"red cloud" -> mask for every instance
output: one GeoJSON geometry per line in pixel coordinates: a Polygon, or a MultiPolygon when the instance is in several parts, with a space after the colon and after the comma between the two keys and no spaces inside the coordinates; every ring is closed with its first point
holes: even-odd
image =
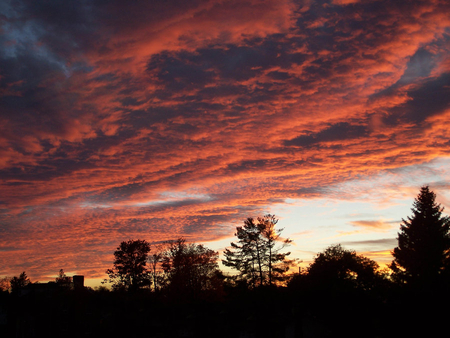
{"type": "MultiPolygon", "coordinates": [[[[67,17],[63,1],[50,10],[31,3],[16,11],[2,31],[5,42],[17,37],[15,45],[6,43],[0,54],[0,120],[0,213],[4,267],[0,274],[17,274],[24,269],[37,279],[56,273],[61,269],[100,276],[110,263],[112,251],[122,239],[141,238],[156,242],[182,236],[201,242],[232,235],[234,223],[263,211],[269,205],[291,198],[312,198],[324,193],[320,189],[355,177],[423,162],[448,154],[449,55],[447,30],[450,25],[449,7],[437,1],[413,5],[384,2],[335,1],[326,6],[314,1],[301,8],[288,1],[196,1],[135,3],[109,2],[105,5],[75,8],[67,17]],[[36,35],[25,34],[24,23],[32,27],[36,35]],[[59,12],[66,20],[53,16],[59,12]]],[[[381,224],[360,221],[353,225],[367,227],[381,224]]]]}

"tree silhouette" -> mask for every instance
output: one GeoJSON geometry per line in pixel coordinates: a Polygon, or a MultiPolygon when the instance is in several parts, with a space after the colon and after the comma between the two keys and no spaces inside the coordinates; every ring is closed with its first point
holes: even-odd
{"type": "Polygon", "coordinates": [[[110,278],[104,280],[103,283],[112,283],[113,289],[121,289],[123,288],[132,291],[134,291],[145,285],[149,285],[150,282],[146,266],[148,255],[150,251],[150,244],[144,240],[131,240],[122,242],[114,253],[115,256],[113,269],[108,269],[106,272],[110,278]]]}
{"type": "Polygon", "coordinates": [[[210,290],[217,290],[219,287],[220,272],[217,261],[218,259],[218,253],[201,245],[193,243],[186,243],[185,239],[180,238],[176,240],[168,242],[168,248],[163,252],[162,265],[168,285],[168,290],[175,296],[182,294],[193,295],[197,295],[203,291],[210,290]]]}
{"type": "Polygon", "coordinates": [[[64,287],[70,287],[71,281],[72,283],[72,278],[68,276],[65,274],[63,269],[60,269],[58,276],[55,281],[56,281],[57,284],[64,287]]]}
{"type": "Polygon", "coordinates": [[[31,283],[30,279],[29,279],[24,270],[24,272],[21,273],[19,277],[14,276],[10,281],[11,289],[12,292],[15,293],[19,292],[21,290],[31,283]]]}
{"type": "Polygon", "coordinates": [[[314,260],[306,270],[306,275],[309,282],[317,287],[322,287],[326,286],[338,289],[342,288],[352,288],[371,289],[383,276],[378,272],[379,266],[375,261],[361,255],[357,255],[355,251],[344,249],[340,244],[330,246],[323,252],[318,254],[314,260]]]}
{"type": "Polygon", "coordinates": [[[398,236],[398,246],[392,252],[394,259],[390,266],[393,272],[394,277],[399,283],[421,288],[429,288],[436,285],[441,276],[448,268],[450,249],[450,220],[448,216],[441,216],[444,208],[435,202],[436,196],[434,192],[430,191],[428,186],[423,186],[414,202],[412,210],[413,215],[402,222],[398,236]]]}
{"type": "Polygon", "coordinates": [[[162,266],[164,254],[164,245],[157,245],[156,250],[154,245],[153,248],[152,253],[148,256],[148,260],[150,267],[149,271],[150,275],[153,285],[153,290],[157,292],[164,283],[164,279],[162,266]]]}
{"type": "MultiPolygon", "coordinates": [[[[362,255],[358,255],[355,251],[346,249],[339,244],[330,246],[316,255],[312,263],[299,274],[295,275],[289,282],[289,288],[292,292],[293,298],[297,300],[302,318],[308,318],[307,323],[315,322],[317,331],[310,336],[325,337],[390,337],[385,326],[381,327],[374,324],[374,318],[393,318],[385,315],[386,311],[384,304],[387,300],[384,287],[390,286],[384,274],[379,270],[376,262],[362,255]]],[[[386,319],[379,321],[385,323],[386,319]]]]}
{"type": "Polygon", "coordinates": [[[225,248],[223,264],[239,271],[241,279],[246,281],[252,287],[259,285],[272,285],[285,279],[285,275],[293,261],[291,261],[286,258],[290,253],[282,253],[281,250],[291,243],[291,239],[282,239],[281,236],[282,229],[274,229],[279,220],[273,215],[268,214],[262,217],[256,219],[250,218],[244,221],[244,226],[236,228],[235,236],[238,238],[238,244],[231,242],[231,249],[225,248]],[[276,243],[281,243],[280,247],[276,247],[276,243]]]}

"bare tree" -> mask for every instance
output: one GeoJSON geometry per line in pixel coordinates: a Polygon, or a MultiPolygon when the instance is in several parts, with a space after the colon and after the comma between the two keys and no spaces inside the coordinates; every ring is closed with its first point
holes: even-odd
{"type": "Polygon", "coordinates": [[[164,244],[159,244],[161,245],[153,246],[152,253],[148,255],[148,260],[150,267],[149,271],[153,284],[153,289],[156,293],[162,286],[164,277],[163,275],[164,271],[162,266],[163,262],[164,254],[164,244]]]}

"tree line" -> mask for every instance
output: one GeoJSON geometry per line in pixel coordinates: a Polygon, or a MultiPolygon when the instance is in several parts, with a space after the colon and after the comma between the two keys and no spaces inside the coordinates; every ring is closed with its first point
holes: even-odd
{"type": "Polygon", "coordinates": [[[289,269],[295,261],[287,259],[290,253],[281,251],[291,243],[291,239],[281,239],[282,229],[275,228],[278,221],[275,216],[270,214],[256,219],[250,218],[244,221],[244,226],[236,228],[237,243],[231,243],[231,248],[226,249],[223,264],[237,271],[239,275],[231,276],[226,276],[219,268],[218,262],[219,258],[218,252],[208,249],[203,244],[189,243],[183,238],[162,243],[152,248],[151,244],[145,240],[130,240],[122,242],[114,253],[114,259],[113,268],[106,270],[108,278],[102,282],[111,284],[113,290],[122,290],[135,291],[141,288],[149,288],[156,292],[163,290],[177,296],[183,295],[198,296],[203,292],[221,293],[225,283],[244,285],[249,288],[266,285],[281,285],[287,281],[289,269]]]}
{"type": "MultiPolygon", "coordinates": [[[[381,270],[376,262],[340,245],[332,245],[317,255],[312,263],[299,274],[288,274],[296,261],[288,259],[290,252],[283,251],[293,241],[281,238],[282,229],[276,229],[278,219],[273,215],[246,219],[243,226],[237,226],[235,235],[238,241],[225,250],[223,264],[235,270],[238,274],[227,279],[235,284],[240,284],[250,288],[261,286],[286,285],[287,281],[295,283],[300,280],[317,285],[335,282],[366,289],[387,281],[414,288],[424,290],[448,283],[450,271],[450,253],[449,216],[442,216],[443,208],[435,202],[436,195],[427,186],[423,186],[415,200],[412,209],[413,215],[402,221],[398,235],[398,245],[392,253],[394,259],[387,270],[381,270]]],[[[194,243],[187,244],[183,238],[165,243],[165,247],[150,254],[151,247],[148,242],[141,240],[122,242],[115,252],[114,268],[108,270],[109,281],[115,289],[122,288],[133,290],[152,283],[154,290],[166,287],[175,292],[184,289],[195,292],[217,288],[225,278],[218,268],[218,253],[194,243]],[[146,266],[150,262],[151,268],[146,266]]]]}
{"type": "Polygon", "coordinates": [[[231,337],[240,336],[263,337],[408,337],[437,335],[444,326],[450,313],[441,307],[450,301],[450,218],[443,214],[444,208],[436,202],[436,195],[425,185],[414,200],[411,216],[403,219],[399,230],[397,247],[392,251],[393,261],[387,268],[381,269],[375,261],[339,245],[332,245],[316,255],[312,263],[299,271],[288,250],[291,240],[280,237],[283,229],[277,228],[278,220],[274,215],[246,219],[242,226],[237,226],[235,234],[236,239],[224,253],[223,264],[237,273],[229,275],[219,270],[219,254],[201,244],[189,243],[183,238],[155,244],[140,239],[121,242],[113,254],[114,258],[112,267],[106,271],[108,277],[103,281],[113,289],[101,287],[96,290],[71,290],[67,286],[70,280],[61,269],[55,281],[59,293],[20,296],[20,291],[30,287],[31,282],[24,272],[17,277],[0,281],[4,289],[10,288],[12,293],[0,292],[0,320],[4,306],[13,320],[0,328],[12,336],[31,336],[20,327],[47,333],[59,320],[58,330],[70,338],[70,331],[64,325],[78,328],[72,336],[96,336],[100,334],[159,337],[231,337]],[[44,326],[35,324],[45,320],[52,319],[44,326]]]}
{"type": "MultiPolygon", "coordinates": [[[[247,218],[242,226],[237,226],[235,234],[238,242],[231,242],[231,246],[224,251],[223,264],[238,273],[234,275],[224,275],[218,266],[219,254],[201,244],[189,243],[183,238],[164,242],[153,246],[146,240],[130,240],[121,242],[114,254],[113,267],[106,271],[108,278],[102,282],[111,285],[113,290],[135,291],[144,288],[155,291],[166,290],[177,294],[186,293],[197,295],[204,291],[213,291],[220,292],[224,283],[252,288],[260,286],[285,286],[289,283],[312,283],[316,285],[333,282],[350,284],[354,287],[370,288],[377,283],[387,281],[401,285],[423,290],[447,285],[450,277],[450,218],[442,215],[444,208],[436,202],[436,195],[427,186],[423,186],[413,204],[412,215],[403,220],[398,235],[398,245],[392,252],[393,260],[388,269],[382,270],[376,262],[353,251],[343,248],[340,244],[330,246],[316,256],[313,262],[299,273],[291,273],[296,260],[288,259],[290,252],[284,251],[293,241],[281,237],[282,229],[276,228],[279,219],[270,214],[256,218],[247,218]]],[[[20,276],[10,279],[4,278],[0,284],[4,290],[9,287],[14,291],[25,287],[31,282],[24,271],[20,276]]],[[[61,269],[57,283],[68,279],[61,269]]]]}

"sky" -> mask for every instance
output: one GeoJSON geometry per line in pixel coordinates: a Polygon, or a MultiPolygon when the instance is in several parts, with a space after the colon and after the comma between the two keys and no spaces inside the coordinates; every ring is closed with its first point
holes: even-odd
{"type": "Polygon", "coordinates": [[[24,270],[33,282],[51,280],[62,268],[68,275],[82,274],[91,285],[106,277],[105,270],[112,267],[113,253],[122,240],[144,239],[154,244],[182,237],[221,252],[235,239],[234,231],[246,218],[275,213],[285,236],[294,240],[291,257],[300,259],[304,267],[327,246],[339,243],[384,265],[390,262],[401,220],[411,215],[411,206],[422,185],[429,185],[446,211],[450,210],[450,5],[447,0],[406,1],[352,0],[291,1],[279,0],[105,1],[101,0],[2,0],[0,10],[0,276],[17,276],[24,270]]]}

